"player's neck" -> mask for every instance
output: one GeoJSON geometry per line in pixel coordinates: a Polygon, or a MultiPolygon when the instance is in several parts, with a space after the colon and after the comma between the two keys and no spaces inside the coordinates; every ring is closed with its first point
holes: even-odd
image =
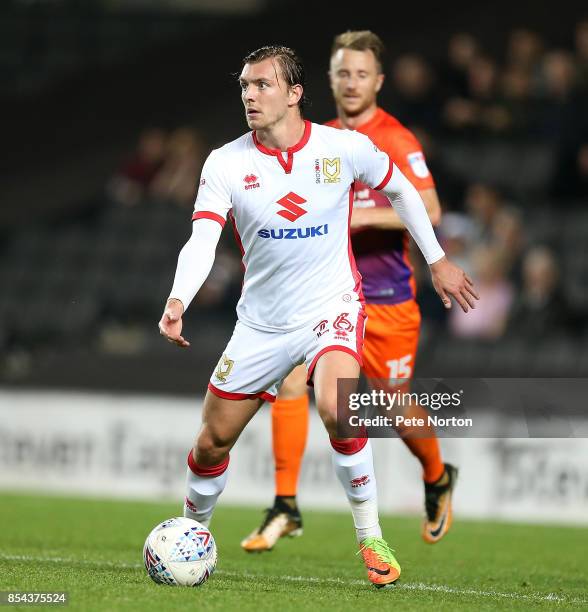
{"type": "Polygon", "coordinates": [[[368,122],[373,118],[376,113],[378,108],[376,104],[375,103],[357,115],[351,116],[346,114],[341,107],[338,107],[338,116],[343,128],[354,130],[368,122]]]}
{"type": "Polygon", "coordinates": [[[256,130],[256,136],[260,143],[270,149],[285,151],[299,143],[303,137],[305,130],[305,124],[303,118],[299,114],[295,117],[289,118],[265,129],[256,130]]]}

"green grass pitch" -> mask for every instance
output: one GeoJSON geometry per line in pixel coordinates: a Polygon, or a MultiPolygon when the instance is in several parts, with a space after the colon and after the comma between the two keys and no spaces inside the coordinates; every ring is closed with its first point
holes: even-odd
{"type": "Polygon", "coordinates": [[[298,610],[471,610],[588,609],[587,572],[588,530],[580,528],[507,524],[456,520],[450,533],[443,542],[431,547],[420,540],[418,517],[384,516],[382,523],[385,535],[396,552],[404,572],[396,588],[377,590],[369,585],[356,548],[350,515],[312,511],[304,512],[305,530],[303,537],[280,542],[273,552],[251,556],[241,551],[239,542],[261,519],[260,511],[219,506],[211,527],[219,548],[218,570],[202,588],[177,588],[153,584],[142,567],[142,547],[147,534],[158,522],[181,513],[180,504],[112,501],[0,494],[0,591],[69,591],[69,609],[79,610],[298,610]]]}

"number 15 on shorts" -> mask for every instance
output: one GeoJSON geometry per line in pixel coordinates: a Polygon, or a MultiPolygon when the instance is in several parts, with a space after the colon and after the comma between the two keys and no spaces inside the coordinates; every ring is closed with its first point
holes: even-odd
{"type": "Polygon", "coordinates": [[[410,364],[412,360],[412,354],[408,354],[400,358],[386,361],[386,364],[389,369],[389,383],[392,384],[399,379],[407,379],[412,377],[412,367],[410,364]]]}

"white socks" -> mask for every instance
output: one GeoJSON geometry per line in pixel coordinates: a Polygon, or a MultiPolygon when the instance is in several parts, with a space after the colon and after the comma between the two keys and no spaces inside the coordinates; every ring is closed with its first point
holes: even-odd
{"type": "MultiPolygon", "coordinates": [[[[349,499],[358,542],[362,541],[369,537],[382,537],[378,514],[376,484],[371,445],[368,439],[366,443],[359,451],[352,454],[344,454],[333,449],[332,460],[335,471],[349,499]]],[[[188,460],[186,496],[183,516],[196,520],[208,527],[219,496],[225,488],[228,474],[227,469],[229,460],[210,468],[198,466],[194,461],[190,452],[188,460]]]]}
{"type": "Polygon", "coordinates": [[[381,537],[381,529],[379,523],[377,500],[377,492],[371,445],[368,439],[363,448],[353,454],[344,454],[333,450],[332,459],[335,471],[349,499],[358,541],[362,541],[368,537],[381,537]]]}
{"type": "Polygon", "coordinates": [[[227,469],[229,461],[227,460],[218,466],[211,468],[199,468],[192,459],[190,452],[188,463],[185,504],[184,507],[184,516],[195,520],[208,527],[219,496],[224,489],[227,481],[228,474],[227,469]],[[211,475],[200,475],[196,472],[207,474],[211,475]]]}
{"type": "Polygon", "coordinates": [[[357,541],[360,543],[368,537],[382,537],[382,531],[379,523],[377,497],[374,497],[368,500],[359,502],[350,499],[350,503],[356,530],[357,541]]]}

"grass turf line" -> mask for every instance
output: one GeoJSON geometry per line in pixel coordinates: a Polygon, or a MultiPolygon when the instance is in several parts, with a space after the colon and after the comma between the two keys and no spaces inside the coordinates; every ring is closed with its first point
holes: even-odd
{"type": "Polygon", "coordinates": [[[432,547],[420,541],[418,518],[384,517],[382,523],[385,536],[396,551],[403,570],[398,588],[379,591],[368,585],[354,539],[351,517],[347,514],[306,511],[304,537],[281,541],[272,553],[249,556],[240,549],[239,542],[261,519],[260,511],[219,506],[211,527],[219,548],[218,572],[202,587],[195,589],[172,588],[153,584],[142,567],[142,545],[147,534],[155,524],[181,512],[180,504],[160,504],[0,494],[0,519],[4,528],[0,542],[0,590],[40,591],[68,590],[71,609],[98,610],[136,610],[140,609],[183,610],[192,605],[204,610],[278,610],[336,609],[356,611],[397,606],[403,610],[421,610],[432,605],[441,610],[542,609],[588,609],[588,597],[583,561],[588,542],[588,531],[581,528],[506,524],[457,520],[446,540],[432,547]]]}

